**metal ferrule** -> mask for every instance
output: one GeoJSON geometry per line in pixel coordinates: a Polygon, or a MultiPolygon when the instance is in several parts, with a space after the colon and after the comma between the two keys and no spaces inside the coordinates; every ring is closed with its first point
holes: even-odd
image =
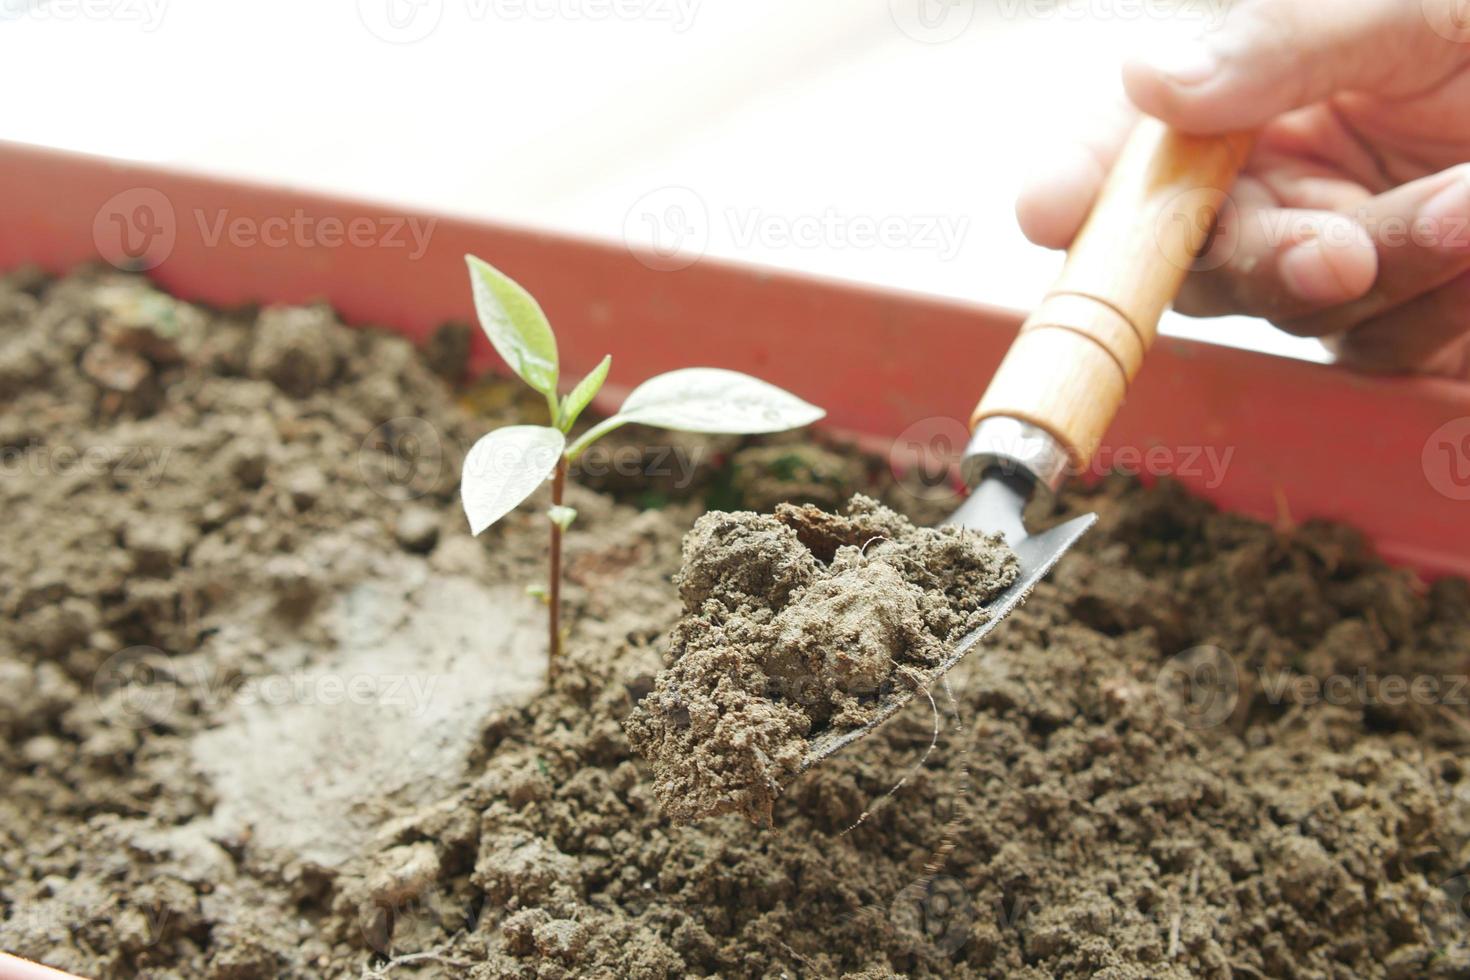
{"type": "Polygon", "coordinates": [[[1009,417],[993,416],[982,420],[972,434],[962,464],[965,477],[973,487],[987,468],[999,468],[1003,473],[1023,473],[1038,487],[1054,494],[1068,474],[1070,459],[1063,445],[1046,431],[1030,423],[1009,417]]]}

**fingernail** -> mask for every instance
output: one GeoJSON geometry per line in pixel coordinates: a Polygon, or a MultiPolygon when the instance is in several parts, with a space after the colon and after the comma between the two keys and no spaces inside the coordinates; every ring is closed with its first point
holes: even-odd
{"type": "Polygon", "coordinates": [[[1315,238],[1290,247],[1280,256],[1278,269],[1282,279],[1289,291],[1299,298],[1314,303],[1334,303],[1343,300],[1344,289],[1328,260],[1326,249],[1321,240],[1315,238]]]}
{"type": "Polygon", "coordinates": [[[1146,52],[1142,59],[1149,68],[1176,84],[1189,86],[1201,84],[1214,76],[1219,66],[1218,57],[1200,41],[1177,42],[1156,47],[1146,52]]]}
{"type": "Polygon", "coordinates": [[[1450,249],[1470,247],[1470,234],[1467,230],[1467,224],[1470,220],[1470,172],[1462,169],[1456,172],[1451,183],[1434,194],[1420,209],[1418,215],[1419,231],[1431,246],[1450,249]]]}

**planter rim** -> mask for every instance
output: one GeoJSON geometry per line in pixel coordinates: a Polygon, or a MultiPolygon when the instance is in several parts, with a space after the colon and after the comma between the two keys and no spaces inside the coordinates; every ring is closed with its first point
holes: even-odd
{"type": "MultiPolygon", "coordinates": [[[[419,342],[445,321],[474,322],[462,256],[471,251],[503,268],[538,296],[562,338],[565,376],[574,379],[610,351],[614,370],[598,405],[605,411],[633,385],[659,371],[702,364],[751,371],[829,410],[827,426],[887,448],[897,462],[913,441],[963,441],[964,422],[1022,319],[1020,313],[998,307],[706,258],[678,270],[660,271],[658,258],[609,242],[378,201],[365,201],[179,169],[0,141],[0,270],[31,262],[55,274],[100,257],[142,267],[163,289],[216,307],[327,300],[348,323],[383,325],[419,342]],[[328,227],[375,229],[363,240],[326,240],[328,227]],[[410,225],[424,232],[422,241],[405,240],[410,225]],[[298,217],[314,231],[291,230],[298,217]]],[[[1159,340],[1098,456],[1147,479],[1171,475],[1223,508],[1283,523],[1318,517],[1346,522],[1364,531],[1385,557],[1428,576],[1470,573],[1470,385],[1448,379],[1363,376],[1337,367],[1166,336],[1159,340]]],[[[469,370],[479,372],[500,367],[487,342],[475,330],[469,370]]]]}

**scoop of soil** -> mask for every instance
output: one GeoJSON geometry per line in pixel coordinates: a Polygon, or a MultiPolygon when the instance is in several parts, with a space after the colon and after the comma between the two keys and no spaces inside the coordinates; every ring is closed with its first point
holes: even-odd
{"type": "Polygon", "coordinates": [[[654,764],[654,791],[668,816],[685,821],[738,810],[753,821],[767,821],[782,786],[799,771],[811,737],[832,728],[850,729],[871,723],[876,706],[892,684],[924,686],[949,646],[986,621],[985,604],[1015,581],[1017,559],[1001,538],[958,527],[920,528],[866,496],[855,495],[840,515],[784,503],[773,514],[711,512],[699,518],[683,542],[683,567],[676,578],[686,613],[672,631],[667,664],[625,725],[633,746],[654,764]]]}

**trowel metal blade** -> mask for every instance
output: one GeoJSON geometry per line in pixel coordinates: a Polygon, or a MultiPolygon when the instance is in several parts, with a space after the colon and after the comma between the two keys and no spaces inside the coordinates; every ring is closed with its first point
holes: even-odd
{"type": "MultiPolygon", "coordinates": [[[[1027,498],[1025,484],[1017,479],[990,472],[979,483],[968,498],[946,522],[990,533],[1001,532],[1019,559],[1020,572],[1014,584],[985,607],[989,617],[985,623],[959,641],[927,679],[932,682],[945,674],[1021,603],[1064,554],[1097,520],[1097,514],[1085,514],[1036,535],[1027,534],[1021,517],[1027,498]]],[[[872,720],[862,728],[823,733],[811,740],[808,752],[801,765],[801,772],[870,733],[910,701],[917,692],[913,687],[897,685],[883,697],[872,720]]]]}

